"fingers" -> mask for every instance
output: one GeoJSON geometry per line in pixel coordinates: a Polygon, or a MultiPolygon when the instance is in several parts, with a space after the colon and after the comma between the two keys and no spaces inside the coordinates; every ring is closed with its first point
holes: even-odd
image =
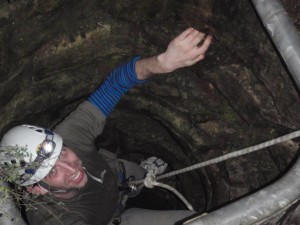
{"type": "Polygon", "coordinates": [[[165,65],[164,68],[172,68],[167,71],[173,71],[178,68],[192,65],[201,60],[205,57],[205,54],[211,44],[212,38],[210,35],[206,35],[193,28],[189,28],[184,31],[178,36],[170,42],[166,51],[163,53],[165,65]]]}
{"type": "Polygon", "coordinates": [[[199,31],[194,29],[182,40],[186,43],[192,45],[196,42],[199,42],[204,36],[204,34],[199,32],[199,31]]]}
{"type": "Polygon", "coordinates": [[[188,36],[189,36],[189,34],[195,29],[193,28],[189,28],[187,29],[180,34],[177,38],[182,41],[183,40],[188,36]]]}
{"type": "Polygon", "coordinates": [[[192,60],[192,62],[193,64],[198,62],[204,59],[205,58],[205,54],[204,53],[197,56],[197,57],[192,60]]]}
{"type": "Polygon", "coordinates": [[[201,47],[204,43],[206,39],[210,40],[209,43],[206,42],[207,45],[208,43],[208,47],[211,41],[211,36],[204,33],[200,32],[197,30],[193,28],[188,28],[180,34],[177,38],[180,41],[182,41],[187,44],[191,46],[191,47],[198,46],[196,47],[201,47]]]}
{"type": "Polygon", "coordinates": [[[205,53],[209,47],[212,41],[212,36],[209,35],[205,37],[203,44],[201,44],[202,40],[197,44],[197,46],[200,52],[205,53]]]}
{"type": "Polygon", "coordinates": [[[193,54],[194,56],[191,61],[191,64],[195,64],[195,63],[200,61],[205,58],[205,54],[209,47],[211,43],[212,39],[212,38],[209,34],[204,40],[204,38],[198,43],[194,46],[193,50],[193,54]],[[200,43],[201,45],[199,45],[200,43]],[[202,44],[201,43],[202,41],[202,44]]]}
{"type": "Polygon", "coordinates": [[[206,33],[201,39],[196,42],[196,44],[198,48],[202,46],[204,43],[208,35],[206,33]]]}

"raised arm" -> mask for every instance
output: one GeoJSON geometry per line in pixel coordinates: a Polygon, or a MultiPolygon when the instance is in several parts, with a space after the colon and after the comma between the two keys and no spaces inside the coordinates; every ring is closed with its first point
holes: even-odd
{"type": "Polygon", "coordinates": [[[159,74],[168,73],[182,67],[190,66],[205,58],[205,54],[211,43],[212,37],[208,35],[208,36],[192,28],[188,28],[178,36],[170,42],[166,51],[158,55],[149,58],[141,59],[136,62],[135,68],[138,80],[144,80],[149,78],[154,75],[159,74]]]}
{"type": "Polygon", "coordinates": [[[166,51],[156,56],[142,59],[138,57],[127,63],[113,70],[104,82],[87,100],[93,104],[107,117],[125,92],[129,90],[134,86],[144,82],[153,75],[158,74],[168,73],[182,67],[190,66],[203,59],[212,39],[211,36],[204,37],[206,35],[192,28],[188,28],[169,43],[166,51]]]}

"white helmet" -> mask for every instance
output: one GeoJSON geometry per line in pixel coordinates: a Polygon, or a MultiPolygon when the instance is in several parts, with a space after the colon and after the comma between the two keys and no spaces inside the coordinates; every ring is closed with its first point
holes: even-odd
{"type": "Polygon", "coordinates": [[[11,165],[17,166],[18,174],[21,177],[18,177],[13,181],[17,184],[21,186],[31,185],[40,181],[48,174],[56,162],[61,151],[63,144],[62,138],[59,134],[55,133],[50,130],[39,127],[27,125],[20,125],[11,129],[6,133],[1,141],[0,148],[1,148],[0,155],[0,167],[11,165]],[[24,152],[20,152],[20,149],[24,150],[24,152]]]}

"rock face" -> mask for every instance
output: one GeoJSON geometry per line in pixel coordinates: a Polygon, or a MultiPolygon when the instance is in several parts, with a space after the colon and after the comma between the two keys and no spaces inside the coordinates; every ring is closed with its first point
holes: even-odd
{"type": "MultiPolygon", "coordinates": [[[[151,155],[156,155],[168,162],[171,170],[181,168],[263,142],[298,129],[300,125],[300,105],[298,93],[289,75],[261,25],[249,1],[245,0],[205,1],[196,0],[174,1],[162,0],[143,1],[55,0],[48,1],[36,0],[11,1],[0,2],[0,63],[0,85],[1,119],[0,124],[1,136],[8,129],[17,124],[26,123],[49,127],[53,127],[91,93],[105,78],[114,67],[136,55],[149,56],[163,51],[171,39],[187,27],[192,26],[200,30],[211,33],[214,39],[212,45],[203,61],[189,68],[181,69],[171,74],[155,77],[149,82],[133,89],[125,95],[109,118],[104,133],[97,142],[99,146],[112,150],[122,157],[138,161],[151,155]]],[[[280,176],[289,166],[293,160],[298,149],[298,142],[294,140],[249,155],[233,159],[173,178],[166,181],[174,185],[183,193],[196,209],[202,212],[211,210],[258,189],[280,176]]],[[[163,191],[147,191],[129,204],[154,208],[184,208],[177,200],[163,191]],[[153,194],[158,198],[153,200],[153,194]]],[[[299,30],[299,4],[293,1],[282,0],[299,30]]],[[[285,217],[300,222],[292,213],[299,207],[295,204],[285,217]]],[[[282,218],[278,224],[290,224],[287,219],[282,218]]]]}

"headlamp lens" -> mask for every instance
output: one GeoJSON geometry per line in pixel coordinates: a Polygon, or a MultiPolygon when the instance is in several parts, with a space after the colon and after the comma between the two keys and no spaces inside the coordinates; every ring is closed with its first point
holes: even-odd
{"type": "Polygon", "coordinates": [[[55,143],[51,140],[45,140],[42,144],[39,152],[37,153],[41,156],[45,158],[49,158],[54,150],[55,148],[55,143]]]}

